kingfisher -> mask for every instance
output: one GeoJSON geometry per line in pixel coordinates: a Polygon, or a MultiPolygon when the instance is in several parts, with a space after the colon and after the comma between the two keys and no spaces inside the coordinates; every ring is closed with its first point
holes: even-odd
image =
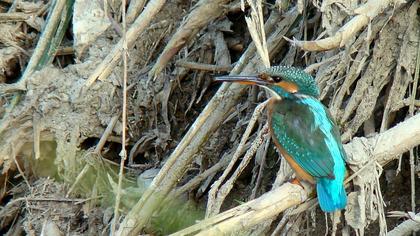
{"type": "Polygon", "coordinates": [[[215,81],[228,82],[236,82],[249,85],[256,85],[266,88],[272,95],[267,106],[267,111],[271,137],[278,150],[296,173],[297,179],[306,181],[315,185],[320,206],[324,212],[334,212],[345,208],[347,200],[346,192],[344,186],[344,180],[346,172],[345,162],[346,154],[342,145],[339,132],[328,110],[318,99],[320,92],[315,80],[311,75],[300,69],[288,66],[275,66],[264,69],[259,75],[247,76],[226,76],[216,77],[215,81]]]}

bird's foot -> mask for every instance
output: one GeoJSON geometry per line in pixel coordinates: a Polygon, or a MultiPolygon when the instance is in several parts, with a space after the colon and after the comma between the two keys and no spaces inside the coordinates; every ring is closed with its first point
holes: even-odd
{"type": "Polygon", "coordinates": [[[303,188],[305,187],[303,186],[301,181],[296,178],[294,178],[290,180],[290,183],[298,185],[302,187],[303,188]]]}
{"type": "Polygon", "coordinates": [[[316,196],[315,195],[314,189],[312,184],[304,180],[299,180],[298,178],[294,178],[288,181],[290,182],[290,183],[298,185],[304,189],[311,193],[311,195],[312,195],[316,196]]]}

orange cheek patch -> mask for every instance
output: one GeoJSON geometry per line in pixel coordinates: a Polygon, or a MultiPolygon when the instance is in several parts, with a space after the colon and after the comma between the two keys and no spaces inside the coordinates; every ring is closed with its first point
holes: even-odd
{"type": "Polygon", "coordinates": [[[276,85],[281,87],[287,91],[287,92],[292,93],[296,93],[298,91],[298,87],[295,83],[284,81],[280,81],[282,82],[276,83],[276,85]]]}

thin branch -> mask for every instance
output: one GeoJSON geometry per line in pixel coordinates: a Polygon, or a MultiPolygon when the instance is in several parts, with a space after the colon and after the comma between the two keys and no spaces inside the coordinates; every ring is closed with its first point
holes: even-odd
{"type": "Polygon", "coordinates": [[[108,138],[111,134],[117,121],[119,116],[115,115],[117,116],[113,116],[108,124],[107,128],[106,128],[101,137],[98,143],[95,148],[94,152],[99,155],[100,155],[102,149],[108,139],[108,138]]]}
{"type": "Polygon", "coordinates": [[[122,148],[120,154],[121,159],[120,162],[118,179],[118,183],[114,211],[114,216],[111,227],[111,231],[110,235],[115,235],[115,231],[119,220],[119,214],[122,191],[122,184],[124,172],[124,164],[127,158],[126,142],[127,142],[126,138],[127,120],[127,88],[128,66],[128,51],[127,38],[126,7],[126,0],[122,0],[121,4],[122,6],[122,20],[123,32],[122,36],[123,48],[122,46],[123,52],[123,94],[122,125],[123,128],[122,133],[122,148]]]}
{"type": "Polygon", "coordinates": [[[229,65],[214,65],[202,63],[192,62],[187,61],[183,60],[180,60],[176,62],[176,66],[192,69],[196,70],[209,71],[216,72],[214,71],[221,72],[227,72],[231,71],[233,67],[229,65]]]}

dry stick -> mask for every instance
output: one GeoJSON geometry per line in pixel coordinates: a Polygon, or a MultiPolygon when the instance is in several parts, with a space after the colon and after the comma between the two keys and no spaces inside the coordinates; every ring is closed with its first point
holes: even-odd
{"type": "Polygon", "coordinates": [[[127,158],[126,141],[127,116],[127,79],[128,73],[127,75],[128,65],[128,52],[127,39],[126,34],[127,36],[126,24],[127,26],[126,19],[126,0],[122,0],[121,4],[122,6],[122,18],[123,32],[122,36],[123,48],[123,92],[123,100],[122,123],[122,128],[123,126],[122,135],[122,149],[120,155],[121,158],[118,179],[118,183],[115,204],[114,213],[114,217],[112,222],[110,235],[113,236],[115,235],[116,226],[119,221],[119,210],[121,198],[122,187],[122,183],[124,171],[124,164],[127,158]]]}
{"type": "MultiPolygon", "coordinates": [[[[415,58],[408,59],[406,53],[413,51],[414,46],[410,43],[412,36],[408,33],[407,33],[402,37],[402,41],[397,44],[402,46],[401,47],[398,54],[399,56],[397,63],[395,67],[395,71],[392,79],[391,80],[389,91],[385,97],[387,101],[386,102],[383,111],[381,126],[378,132],[382,132],[388,128],[390,119],[391,113],[400,110],[402,107],[398,104],[402,104],[402,100],[406,100],[409,101],[408,106],[411,104],[412,99],[411,98],[404,99],[406,93],[401,91],[403,89],[407,90],[409,83],[408,81],[411,80],[411,69],[407,73],[404,68],[411,67],[410,64],[411,64],[410,59],[414,60],[415,62],[415,58]]],[[[410,19],[412,18],[416,18],[419,5],[420,1],[415,1],[411,6],[407,7],[407,12],[401,13],[410,19]]],[[[418,27],[417,21],[410,21],[405,32],[415,32],[418,27]]],[[[380,30],[385,29],[385,24],[390,20],[394,13],[392,13],[390,17],[388,17],[387,21],[381,24],[380,30]]],[[[401,165],[398,165],[397,172],[398,173],[401,165]]],[[[377,33],[373,32],[371,35],[375,35],[377,33]]],[[[414,72],[416,69],[414,67],[414,72]]],[[[372,115],[372,120],[374,117],[372,115]]],[[[409,56],[412,57],[413,55],[409,56]]]]}
{"type": "MultiPolygon", "coordinates": [[[[229,164],[230,156],[232,156],[232,153],[225,153],[219,162],[199,175],[195,176],[194,178],[184,185],[173,191],[172,193],[174,197],[172,198],[176,198],[187,191],[196,187],[200,184],[200,182],[207,178],[209,176],[216,173],[221,169],[225,167],[229,164]]],[[[242,151],[243,152],[239,155],[243,155],[246,150],[250,147],[249,142],[242,151]]]]}
{"type": "Polygon", "coordinates": [[[32,192],[30,183],[29,182],[25,175],[24,171],[23,170],[20,166],[19,163],[16,158],[16,154],[14,154],[13,157],[13,159],[20,175],[21,175],[27,185],[28,189],[32,192]]]}
{"type": "Polygon", "coordinates": [[[192,69],[196,70],[209,71],[215,72],[213,71],[222,72],[227,72],[231,71],[233,67],[229,65],[214,65],[202,63],[192,62],[187,61],[183,60],[180,60],[176,62],[176,66],[192,69]]]}
{"type": "MultiPolygon", "coordinates": [[[[153,181],[142,197],[130,211],[122,223],[119,231],[119,235],[136,235],[149,221],[151,216],[181,177],[189,163],[191,163],[195,155],[203,144],[209,137],[220,125],[226,116],[228,111],[236,104],[245,88],[242,84],[223,84],[213,98],[207,105],[183,138],[153,181]]],[[[276,12],[272,12],[266,26],[266,32],[272,31],[276,25],[276,30],[271,37],[271,43],[268,43],[270,53],[276,53],[283,41],[279,36],[287,34],[291,27],[298,18],[294,8],[282,16],[284,18],[280,22],[280,15],[276,12]]],[[[242,56],[230,74],[237,74],[242,71],[243,74],[255,73],[255,69],[254,65],[259,62],[259,57],[255,56],[255,47],[251,45],[242,56]]]]}
{"type": "Polygon", "coordinates": [[[214,20],[224,14],[225,6],[230,0],[201,0],[195,5],[194,9],[182,23],[177,32],[173,35],[171,39],[167,44],[149,73],[149,78],[155,78],[162,70],[171,59],[175,55],[190,41],[195,38],[198,32],[204,27],[208,26],[210,22],[214,20]]]}
{"type": "MultiPolygon", "coordinates": [[[[208,200],[207,208],[206,217],[219,213],[221,205],[222,205],[223,201],[227,194],[224,196],[219,196],[218,194],[219,188],[231,171],[239,158],[244,149],[245,144],[248,138],[249,137],[254,126],[268,102],[268,100],[263,103],[259,104],[255,109],[245,131],[237,148],[228,166],[223,173],[221,177],[213,184],[209,193],[208,200]]],[[[252,151],[252,155],[255,153],[256,149],[252,151]]]]}
{"type": "Polygon", "coordinates": [[[36,112],[33,116],[33,122],[32,120],[33,126],[33,150],[35,158],[35,160],[39,160],[41,153],[40,148],[41,136],[42,126],[41,128],[40,118],[38,114],[36,112]]]}
{"type": "Polygon", "coordinates": [[[323,39],[319,40],[309,41],[289,40],[292,44],[300,47],[304,50],[309,51],[323,51],[330,50],[335,48],[342,47],[350,40],[354,37],[354,35],[364,27],[369,24],[369,22],[379,14],[383,12],[390,4],[394,4],[394,7],[397,8],[403,5],[402,2],[404,1],[394,0],[370,0],[360,7],[354,10],[354,14],[358,14],[354,17],[337,31],[333,36],[323,39]]]}
{"type": "Polygon", "coordinates": [[[0,13],[0,21],[1,23],[5,22],[18,21],[24,21],[29,19],[32,15],[33,14],[29,14],[21,12],[15,12],[11,13],[0,13]]]}
{"type": "MultiPolygon", "coordinates": [[[[172,235],[198,234],[196,235],[228,235],[238,231],[248,229],[277,215],[289,207],[298,205],[307,199],[308,192],[298,185],[287,183],[277,188],[272,190],[254,200],[212,217],[201,221],[197,224],[182,230],[172,235]],[[282,194],[288,195],[286,197],[282,194]]],[[[369,139],[375,147],[371,158],[376,159],[381,166],[383,166],[400,154],[420,144],[420,114],[417,115],[378,135],[369,139]],[[400,137],[396,140],[394,137],[400,137]]],[[[350,143],[345,145],[350,147],[345,150],[354,150],[353,144],[359,148],[357,138],[350,143]]]]}
{"type": "Polygon", "coordinates": [[[216,201],[218,209],[213,209],[218,211],[216,212],[220,212],[220,208],[224,200],[233,188],[235,182],[246,167],[249,163],[261,144],[267,139],[269,135],[268,128],[268,124],[266,124],[261,130],[258,135],[256,139],[253,142],[251,147],[246,153],[238,168],[236,169],[231,178],[230,177],[223,186],[219,189],[216,201]]]}
{"type": "Polygon", "coordinates": [[[81,171],[79,173],[73,183],[69,189],[66,194],[66,197],[69,197],[70,195],[74,190],[77,185],[82,179],[85,175],[90,169],[91,165],[89,164],[85,164],[85,165],[81,171]]]}
{"type": "Polygon", "coordinates": [[[107,128],[106,128],[101,137],[98,143],[95,148],[94,153],[100,155],[101,151],[107,140],[109,136],[112,132],[115,125],[118,120],[118,117],[120,116],[115,115],[117,116],[113,116],[108,124],[107,128]]]}
{"type": "MultiPolygon", "coordinates": [[[[165,3],[165,0],[151,0],[141,14],[135,21],[128,30],[126,34],[126,39],[127,49],[133,47],[134,43],[139,35],[143,32],[152,20],[154,16],[158,13],[165,3]]],[[[119,61],[122,55],[122,50],[124,46],[124,42],[122,38],[114,47],[112,51],[108,55],[96,69],[86,82],[85,85],[88,88],[98,79],[102,80],[108,77],[115,67],[119,61]]]]}

